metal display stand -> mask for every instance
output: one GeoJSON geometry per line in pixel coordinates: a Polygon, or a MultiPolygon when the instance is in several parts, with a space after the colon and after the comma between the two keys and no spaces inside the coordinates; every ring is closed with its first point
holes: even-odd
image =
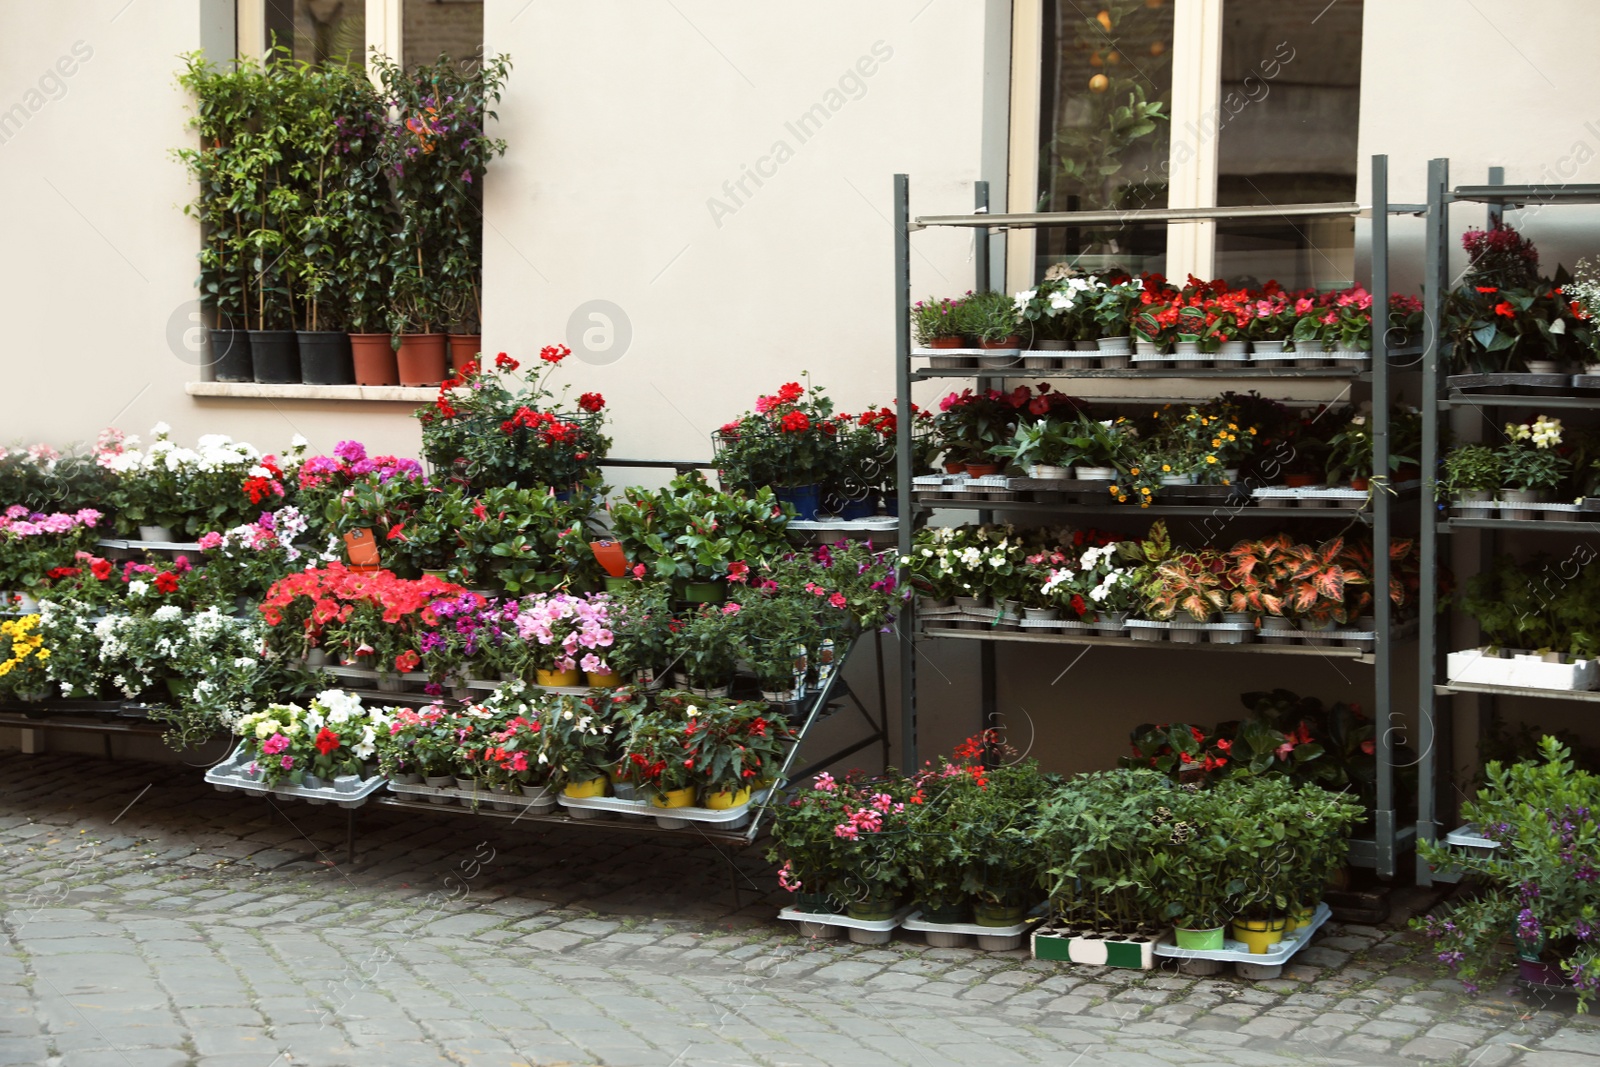
{"type": "MultiPolygon", "coordinates": [[[[1449,160],[1440,157],[1428,163],[1427,183],[1424,303],[1428,329],[1423,358],[1423,444],[1424,500],[1433,500],[1440,453],[1441,413],[1463,408],[1489,411],[1490,422],[1498,422],[1505,408],[1600,411],[1600,392],[1581,395],[1576,390],[1596,388],[1589,376],[1501,374],[1479,376],[1484,393],[1470,390],[1478,382],[1451,379],[1442,365],[1442,346],[1437,327],[1443,320],[1446,293],[1455,288],[1449,267],[1450,205],[1460,203],[1484,204],[1488,226],[1501,221],[1506,210],[1565,205],[1600,205],[1600,184],[1505,185],[1503,167],[1490,168],[1487,184],[1449,187],[1449,160]]],[[[1589,537],[1595,528],[1584,522],[1436,515],[1432,507],[1420,533],[1421,563],[1418,711],[1420,747],[1417,832],[1420,840],[1437,841],[1440,835],[1439,789],[1451,783],[1449,752],[1452,744],[1454,696],[1471,696],[1480,700],[1480,734],[1488,728],[1496,698],[1510,696],[1583,702],[1600,700],[1600,692],[1449,683],[1444,656],[1452,649],[1441,646],[1437,621],[1440,538],[1476,537],[1484,560],[1501,552],[1500,534],[1512,531],[1570,538],[1589,537]],[[1446,751],[1442,776],[1439,749],[1446,751]]],[[[1455,880],[1451,871],[1433,871],[1418,855],[1416,873],[1419,886],[1455,880]]]]}
{"type": "MultiPolygon", "coordinates": [[[[1397,516],[1418,521],[1416,498],[1378,489],[1357,507],[1334,509],[1244,506],[1204,501],[1134,509],[1105,503],[1055,503],[961,500],[958,494],[921,494],[913,483],[911,427],[912,383],[951,376],[974,378],[976,390],[999,386],[1003,379],[1084,380],[1088,392],[1072,391],[1087,401],[1106,403],[1196,402],[1211,398],[1236,381],[1258,388],[1269,381],[1282,384],[1291,404],[1303,383],[1343,380],[1370,386],[1374,445],[1373,470],[1389,471],[1390,447],[1389,405],[1393,398],[1391,356],[1413,356],[1417,350],[1392,348],[1386,334],[1389,281],[1388,216],[1417,213],[1421,206],[1388,203],[1386,156],[1372,158],[1373,204],[1369,210],[1353,203],[1250,207],[988,214],[988,183],[977,181],[973,214],[911,217],[908,175],[894,176],[894,235],[898,512],[905,519],[899,531],[899,551],[909,557],[918,520],[934,509],[972,511],[980,522],[990,522],[998,512],[1066,517],[1117,514],[1184,516],[1202,520],[1221,513],[1228,519],[1272,518],[1299,522],[1350,515],[1371,527],[1374,545],[1388,545],[1397,516]],[[1372,228],[1372,285],[1375,301],[1370,367],[1107,370],[958,369],[913,367],[911,337],[910,244],[912,233],[937,226],[974,229],[976,289],[990,289],[988,239],[992,230],[1090,224],[1279,217],[1357,217],[1370,212],[1372,228]],[[1115,390],[1125,380],[1171,381],[1174,395],[1152,398],[1115,390]]],[[[1383,880],[1396,876],[1402,854],[1413,846],[1416,826],[1402,824],[1395,786],[1395,736],[1402,736],[1391,695],[1393,647],[1399,636],[1387,596],[1374,597],[1376,641],[1371,652],[1331,649],[1372,667],[1374,680],[1377,783],[1372,837],[1352,840],[1350,863],[1374,869],[1383,880]]],[[[922,630],[913,601],[907,605],[899,631],[902,765],[916,766],[918,721],[917,682],[918,642],[932,636],[922,630]]],[[[1041,635],[991,628],[938,634],[980,641],[981,728],[997,726],[995,645],[1004,641],[1041,641],[1065,644],[1133,643],[1117,639],[1041,635]]],[[[1154,643],[1145,648],[1305,654],[1309,649],[1290,646],[1154,643]]],[[[1391,565],[1387,551],[1374,551],[1373,589],[1389,589],[1391,565]]]]}

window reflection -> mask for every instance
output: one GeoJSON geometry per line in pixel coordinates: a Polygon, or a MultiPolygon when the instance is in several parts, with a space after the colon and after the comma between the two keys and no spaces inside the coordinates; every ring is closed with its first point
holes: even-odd
{"type": "Polygon", "coordinates": [[[295,59],[310,63],[339,62],[363,66],[366,48],[365,0],[266,0],[265,11],[268,44],[276,43],[289,49],[295,59]]]}
{"type": "Polygon", "coordinates": [[[480,0],[404,0],[402,34],[405,66],[409,69],[436,62],[443,53],[464,66],[475,66],[481,58],[484,37],[483,4],[480,0]]]}

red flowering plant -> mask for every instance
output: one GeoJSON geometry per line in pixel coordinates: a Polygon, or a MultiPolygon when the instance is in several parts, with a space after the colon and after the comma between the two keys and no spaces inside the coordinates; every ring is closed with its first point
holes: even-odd
{"type": "Polygon", "coordinates": [[[536,705],[525,705],[519,712],[499,722],[483,725],[470,736],[469,745],[458,750],[458,764],[483,787],[494,788],[515,794],[520,793],[523,786],[541,784],[549,778],[550,770],[546,751],[548,736],[536,705]]]}
{"type": "MultiPolygon", "coordinates": [[[[947,463],[989,463],[990,450],[1009,441],[1020,416],[1018,398],[1015,392],[1008,394],[992,389],[979,393],[966,389],[959,393],[950,393],[939,402],[940,414],[935,417],[935,429],[947,463]]],[[[1032,404],[1031,390],[1026,402],[1032,404]]]]}
{"type": "Polygon", "coordinates": [[[638,710],[622,725],[623,743],[616,773],[631,780],[648,795],[693,786],[703,801],[713,794],[732,794],[733,803],[743,803],[739,795],[774,778],[792,733],[784,717],[771,711],[764,703],[708,698],[685,692],[668,691],[661,694],[652,710],[638,710]]]}
{"type": "Polygon", "coordinates": [[[1445,350],[1456,370],[1487,372],[1525,370],[1529,361],[1559,361],[1582,358],[1588,350],[1591,327],[1561,290],[1571,281],[1564,268],[1559,268],[1554,279],[1539,276],[1539,255],[1532,242],[1502,222],[1488,230],[1468,230],[1461,240],[1470,260],[1461,285],[1446,295],[1445,318],[1441,333],[1445,350]]]}
{"type": "Polygon", "coordinates": [[[436,401],[414,413],[422,425],[423,453],[438,476],[478,490],[507,485],[529,488],[548,486],[559,492],[569,492],[579,485],[598,492],[600,467],[612,443],[604,433],[604,398],[598,392],[585,392],[570,406],[566,400],[569,386],[557,394],[548,385],[549,378],[571,353],[565,344],[543,347],[537,360],[523,370],[521,362],[503,352],[496,356],[492,366],[469,363],[455,376],[443,382],[436,401]]]}
{"type": "Polygon", "coordinates": [[[805,374],[806,386],[794,381],[781,386],[774,394],[757,397],[754,409],[723,425],[712,438],[721,483],[726,487],[751,491],[764,486],[783,487],[822,485],[833,482],[844,462],[838,435],[845,424],[834,416],[834,404],[821,387],[812,385],[805,374]]]}
{"type": "Polygon", "coordinates": [[[284,655],[301,656],[314,647],[324,647],[360,666],[402,673],[416,670],[421,661],[417,646],[421,629],[440,623],[432,603],[442,597],[474,599],[481,607],[482,598],[454,584],[431,576],[416,580],[403,579],[386,570],[366,572],[352,570],[337,561],[290,574],[273,584],[259,610],[268,625],[268,646],[284,655]]]}
{"type": "Polygon", "coordinates": [[[895,775],[869,779],[853,772],[841,780],[823,772],[785,804],[775,807],[768,860],[781,864],[778,876],[780,887],[801,895],[796,906],[809,911],[837,911],[861,905],[891,906],[899,902],[910,882],[903,855],[911,841],[906,810],[913,791],[908,781],[895,775]]]}

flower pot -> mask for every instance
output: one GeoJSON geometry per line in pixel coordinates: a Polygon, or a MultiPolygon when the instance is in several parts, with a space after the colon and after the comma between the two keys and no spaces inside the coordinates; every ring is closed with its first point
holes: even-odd
{"type": "Polygon", "coordinates": [[[176,536],[172,528],[162,525],[140,525],[138,529],[141,541],[152,542],[176,543],[176,536]]]}
{"type": "Polygon", "coordinates": [[[839,519],[849,521],[871,518],[877,514],[879,501],[876,492],[869,492],[864,498],[857,500],[847,500],[842,502],[838,509],[837,514],[839,519]]]}
{"type": "Polygon", "coordinates": [[[960,474],[964,472],[965,468],[965,463],[958,460],[946,460],[943,465],[946,474],[960,474]]]}
{"type": "Polygon", "coordinates": [[[585,672],[585,681],[589,688],[615,688],[621,685],[621,678],[614,672],[585,672]]]}
{"type": "MultiPolygon", "coordinates": [[[[1523,504],[1544,502],[1545,494],[1540,490],[1502,488],[1496,496],[1502,504],[1523,504]]],[[[1535,509],[1501,507],[1500,518],[1523,520],[1533,520],[1538,518],[1539,513],[1535,509]]]]}
{"type": "Polygon", "coordinates": [[[1221,951],[1224,947],[1225,927],[1219,926],[1214,928],[1204,929],[1188,929],[1180,927],[1174,929],[1177,947],[1181,949],[1201,951],[1221,951]]]}
{"type": "Polygon", "coordinates": [[[332,787],[338,792],[356,792],[361,786],[362,778],[359,774],[336,775],[332,780],[332,787]]]}
{"type": "Polygon", "coordinates": [[[694,806],[696,797],[695,787],[689,786],[655,793],[650,796],[650,802],[653,807],[666,809],[690,807],[694,806]]]}
{"type": "Polygon", "coordinates": [[[1253,340],[1252,345],[1253,354],[1258,358],[1283,354],[1286,342],[1283,338],[1276,340],[1253,340]]]}
{"type": "Polygon", "coordinates": [[[876,922],[886,921],[894,917],[896,909],[896,902],[892,900],[851,901],[845,910],[848,917],[859,921],[876,922]]]}
{"type": "Polygon", "coordinates": [[[1096,481],[1115,481],[1118,475],[1118,470],[1114,467],[1074,466],[1072,471],[1077,480],[1096,481]]]}
{"type": "Polygon", "coordinates": [[[936,906],[930,905],[925,902],[921,905],[922,919],[927,922],[949,925],[964,924],[971,920],[971,908],[967,901],[957,901],[936,906]]]}
{"type": "MultiPolygon", "coordinates": [[[[434,789],[448,789],[455,783],[452,775],[424,775],[422,780],[424,785],[434,789]]],[[[447,795],[431,795],[427,798],[430,803],[441,805],[449,803],[452,798],[447,795]]]]}
{"type": "Polygon", "coordinates": [[[1057,608],[1046,608],[1024,607],[1023,612],[1023,618],[1033,621],[1050,621],[1059,620],[1061,611],[1057,608]]]}
{"type": "Polygon", "coordinates": [[[1310,925],[1315,913],[1315,904],[1307,905],[1303,904],[1292,907],[1288,916],[1285,931],[1287,933],[1291,933],[1299,929],[1310,925]]]}
{"type": "Polygon", "coordinates": [[[1260,628],[1260,639],[1263,643],[1272,644],[1292,644],[1294,640],[1295,626],[1291,620],[1280,616],[1267,615],[1262,617],[1260,628]]]}
{"type": "Polygon", "coordinates": [[[995,475],[999,472],[999,464],[989,463],[974,463],[970,462],[965,465],[966,474],[973,477],[983,477],[995,475]]]}
{"type": "Polygon", "coordinates": [[[627,577],[608,576],[604,577],[604,588],[607,593],[624,593],[632,587],[634,580],[627,577]]]}
{"type": "Polygon", "coordinates": [[[1569,984],[1569,980],[1558,965],[1535,959],[1524,958],[1519,953],[1517,960],[1518,977],[1523,981],[1533,985],[1546,986],[1564,986],[1569,984]]]}
{"type": "Polygon", "coordinates": [[[414,785],[420,785],[424,783],[423,777],[419,774],[412,772],[397,772],[391,776],[391,780],[397,784],[414,785]]]}
{"type": "Polygon", "coordinates": [[[1123,636],[1127,629],[1128,612],[1100,612],[1097,617],[1095,624],[1095,629],[1099,634],[1109,636],[1123,636]]]}
{"type": "Polygon", "coordinates": [[[1119,357],[1131,357],[1134,351],[1132,338],[1126,334],[1121,336],[1105,337],[1099,338],[1096,343],[1100,356],[1119,357]]]}
{"type": "Polygon", "coordinates": [[[1123,354],[1109,354],[1102,351],[1097,358],[1101,369],[1127,369],[1132,365],[1133,357],[1131,352],[1123,354]]]}
{"type": "Polygon", "coordinates": [[[1195,484],[1195,476],[1191,473],[1173,474],[1163,475],[1161,479],[1161,484],[1165,486],[1170,486],[1191,485],[1195,484]]]}
{"type": "Polygon", "coordinates": [[[1234,939],[1245,944],[1252,954],[1265,954],[1270,951],[1272,946],[1283,940],[1287,920],[1285,916],[1271,919],[1257,920],[1236,919],[1232,925],[1234,939]]]}
{"type": "Polygon", "coordinates": [[[246,331],[228,328],[214,328],[209,331],[210,339],[210,358],[215,380],[219,382],[240,383],[253,381],[253,367],[249,338],[246,331]]]}
{"type": "Polygon", "coordinates": [[[749,801],[751,792],[750,788],[746,787],[736,791],[720,791],[707,793],[704,800],[704,807],[715,810],[725,810],[737,807],[749,801]]]}
{"type": "Polygon", "coordinates": [[[1134,343],[1134,362],[1162,362],[1163,356],[1160,350],[1161,346],[1157,342],[1137,339],[1134,343]]]}
{"type": "Polygon", "coordinates": [[[438,386],[447,375],[446,345],[448,335],[436,333],[423,334],[402,334],[400,345],[396,358],[400,383],[404,386],[438,386]]]}
{"type": "Polygon", "coordinates": [[[324,667],[328,661],[327,651],[321,647],[308,649],[303,661],[306,666],[312,668],[324,667]]]}
{"type": "Polygon", "coordinates": [[[347,333],[332,331],[301,331],[297,334],[300,365],[300,380],[306,384],[333,385],[349,385],[355,382],[349,337],[347,333]]]}
{"type": "Polygon", "coordinates": [[[1555,374],[1560,372],[1560,362],[1551,360],[1526,360],[1527,373],[1534,374],[1555,374]]]}
{"type": "Polygon", "coordinates": [[[320,789],[325,787],[327,783],[321,778],[313,774],[307,773],[302,775],[300,786],[307,789],[320,789]]]}
{"type": "Polygon", "coordinates": [[[1464,510],[1483,511],[1492,510],[1493,492],[1486,490],[1475,490],[1473,491],[1461,491],[1454,502],[1456,507],[1464,510]]]}
{"type": "Polygon", "coordinates": [[[1315,340],[1296,341],[1294,349],[1296,356],[1295,362],[1297,367],[1305,368],[1318,367],[1324,365],[1324,357],[1322,353],[1326,350],[1323,342],[1315,340]]]}
{"type": "Polygon", "coordinates": [[[973,901],[974,920],[976,925],[990,927],[1009,927],[1023,922],[1027,909],[1021,905],[997,905],[982,901],[973,901]]]}
{"type": "Polygon", "coordinates": [[[576,799],[597,798],[606,796],[609,783],[605,776],[600,776],[588,780],[568,782],[563,788],[563,794],[568,797],[576,799]]]}
{"type": "Polygon", "coordinates": [[[357,384],[367,386],[391,386],[399,384],[397,360],[391,337],[388,333],[350,333],[350,339],[354,377],[357,384]]]}
{"type": "Polygon", "coordinates": [[[821,487],[815,484],[796,486],[773,487],[774,496],[782,503],[787,503],[793,506],[798,519],[808,521],[815,520],[821,508],[821,487]]]}
{"type": "Polygon", "coordinates": [[[377,689],[383,692],[396,693],[405,692],[405,681],[401,675],[390,671],[380,670],[377,676],[377,689]]]}
{"type": "Polygon", "coordinates": [[[729,694],[731,686],[727,684],[713,687],[691,685],[687,687],[689,692],[697,696],[709,699],[725,699],[729,694]]]}
{"type": "Polygon", "coordinates": [[[295,332],[288,330],[251,330],[249,334],[253,375],[256,382],[274,384],[294,384],[300,382],[300,362],[295,332]]]}
{"type": "Polygon", "coordinates": [[[1206,634],[1203,624],[1193,624],[1181,623],[1175,620],[1171,624],[1168,633],[1169,640],[1173,643],[1199,644],[1206,634]]]}
{"type": "Polygon", "coordinates": [[[568,688],[580,686],[582,682],[582,672],[575,668],[563,671],[536,669],[535,673],[536,685],[548,687],[563,687],[568,688]]]}
{"type": "Polygon", "coordinates": [[[449,334],[448,341],[451,368],[454,376],[458,376],[467,363],[477,360],[481,350],[481,334],[449,334]]]}
{"type": "Polygon", "coordinates": [[[1024,369],[1033,370],[1047,370],[1057,368],[1060,364],[1060,357],[1035,353],[1031,350],[1022,356],[1021,365],[1024,369]]]}
{"type": "Polygon", "coordinates": [[[1250,346],[1247,340],[1235,339],[1222,342],[1215,354],[1216,360],[1234,363],[1244,361],[1248,355],[1250,346]]]}
{"type": "Polygon", "coordinates": [[[1034,464],[1030,469],[1029,474],[1031,478],[1043,480],[1064,480],[1071,477],[1071,468],[1056,465],[1034,464]]]}
{"type": "Polygon", "coordinates": [[[1286,487],[1295,488],[1301,488],[1313,486],[1316,482],[1315,476],[1306,474],[1288,474],[1284,476],[1283,483],[1286,487]]]}
{"type": "Polygon", "coordinates": [[[1336,639],[1319,636],[1315,636],[1339,628],[1340,624],[1333,619],[1317,622],[1306,619],[1299,619],[1297,623],[1297,629],[1309,644],[1318,645],[1325,645],[1334,643],[1336,639]]]}
{"type": "Polygon", "coordinates": [[[719,581],[710,582],[686,582],[682,584],[678,595],[679,599],[691,603],[720,603],[724,597],[724,587],[719,581]]]}

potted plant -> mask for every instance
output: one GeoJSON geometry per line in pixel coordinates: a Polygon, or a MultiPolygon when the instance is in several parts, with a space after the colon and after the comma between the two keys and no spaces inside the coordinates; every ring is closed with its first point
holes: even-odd
{"type": "Polygon", "coordinates": [[[1436,491],[1438,498],[1451,500],[1454,506],[1466,508],[1470,505],[1482,505],[1485,510],[1503,483],[1502,461],[1495,449],[1483,444],[1466,444],[1452,449],[1444,459],[1444,476],[1439,480],[1436,491]]]}
{"type": "Polygon", "coordinates": [[[630,560],[634,576],[674,582],[676,595],[692,602],[721,601],[727,579],[760,571],[767,563],[791,552],[783,530],[793,515],[792,507],[778,503],[770,488],[763,487],[752,494],[713,491],[699,472],[678,476],[662,491],[625,488],[622,499],[609,504],[613,532],[630,560]]]}
{"type": "Polygon", "coordinates": [[[708,697],[725,697],[743,650],[743,622],[739,617],[742,605],[731,601],[723,605],[704,604],[676,620],[670,647],[674,661],[679,664],[690,689],[708,697]]]}
{"type": "Polygon", "coordinates": [[[1131,362],[1133,349],[1130,334],[1130,322],[1143,294],[1143,282],[1139,279],[1129,279],[1111,282],[1099,291],[1093,314],[1099,333],[1098,344],[1102,368],[1127,367],[1131,362]]]}
{"type": "Polygon", "coordinates": [[[663,583],[633,579],[625,590],[611,594],[610,623],[614,638],[607,661],[623,678],[644,686],[658,686],[671,656],[672,620],[670,587],[663,583]]]}
{"type": "Polygon", "coordinates": [[[710,701],[687,708],[683,730],[685,760],[693,764],[692,777],[703,806],[722,811],[748,803],[755,785],[774,777],[782,751],[781,740],[790,733],[781,716],[774,717],[763,703],[710,701]]]}
{"type": "Polygon", "coordinates": [[[993,389],[978,395],[967,389],[958,394],[951,393],[940,402],[940,413],[935,420],[935,428],[945,447],[947,458],[965,465],[968,473],[977,476],[995,474],[999,468],[990,458],[990,450],[1010,440],[1017,417],[1017,409],[1005,395],[993,389]]]}
{"type": "Polygon", "coordinates": [[[821,640],[810,596],[778,593],[750,595],[743,601],[740,613],[749,669],[755,674],[764,699],[773,704],[792,704],[804,696],[809,650],[821,640]]]}
{"type": "MultiPolygon", "coordinates": [[[[912,330],[917,344],[930,349],[954,349],[963,347],[965,326],[958,312],[963,303],[962,299],[938,298],[916,301],[912,310],[912,330]]],[[[961,366],[962,357],[936,357],[933,366],[961,366]],[[941,358],[953,361],[946,363],[936,362],[941,358]]]]}
{"type": "Polygon", "coordinates": [[[537,685],[551,687],[576,687],[585,680],[579,674],[588,675],[588,685],[602,684],[596,678],[614,674],[604,658],[614,639],[609,623],[609,597],[605,594],[572,595],[560,592],[534,595],[523,599],[516,623],[518,635],[527,643],[529,661],[535,672],[537,685]]]}
{"type": "Polygon", "coordinates": [[[1146,906],[1165,921],[1174,923],[1177,946],[1193,950],[1222,950],[1227,927],[1236,914],[1247,884],[1244,868],[1246,860],[1236,842],[1249,838],[1250,830],[1240,833],[1234,822],[1241,816],[1229,796],[1217,790],[1175,790],[1156,812],[1148,832],[1149,848],[1146,906]]]}
{"type": "MultiPolygon", "coordinates": [[[[1208,623],[1227,606],[1227,599],[1223,587],[1227,564],[1223,554],[1207,549],[1194,551],[1179,551],[1155,564],[1153,572],[1141,589],[1147,599],[1142,610],[1149,618],[1160,621],[1171,621],[1181,612],[1196,624],[1208,623]]],[[[1202,631],[1195,626],[1173,626],[1170,639],[1187,643],[1199,642],[1202,631]]]]}
{"type": "MultiPolygon", "coordinates": [[[[996,290],[972,294],[963,301],[962,319],[977,338],[979,347],[986,349],[1019,349],[1021,324],[1016,303],[1010,295],[996,290]]],[[[983,357],[984,365],[1009,366],[1016,362],[1015,357],[983,357]]]]}
{"type": "Polygon", "coordinates": [[[838,426],[833,419],[833,403],[820,387],[793,382],[783,385],[775,394],[758,398],[755,410],[723,426],[713,438],[721,484],[727,488],[751,492],[770,485],[780,501],[793,505],[799,518],[816,520],[822,505],[822,489],[841,469],[838,426]]]}
{"type": "MultiPolygon", "coordinates": [[[[1554,450],[1562,443],[1562,426],[1560,420],[1540,415],[1530,424],[1507,424],[1505,428],[1507,443],[1496,450],[1501,466],[1502,487],[1498,499],[1508,504],[1542,503],[1560,485],[1570,466],[1567,460],[1554,450]]],[[[1514,509],[1507,509],[1506,518],[1531,519],[1537,517],[1533,509],[1514,509]]]]}

